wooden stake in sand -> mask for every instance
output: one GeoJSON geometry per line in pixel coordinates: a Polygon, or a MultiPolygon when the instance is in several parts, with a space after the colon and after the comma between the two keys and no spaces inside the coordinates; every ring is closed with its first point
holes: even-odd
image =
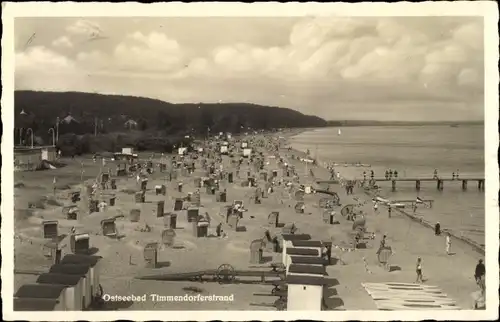
{"type": "Polygon", "coordinates": [[[81,163],[81,177],[80,181],[84,182],[83,181],[83,176],[85,171],[84,169],[84,165],[82,161],[81,163]]]}

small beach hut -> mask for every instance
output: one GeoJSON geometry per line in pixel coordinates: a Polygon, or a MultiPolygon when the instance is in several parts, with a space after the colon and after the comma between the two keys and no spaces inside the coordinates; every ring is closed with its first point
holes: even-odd
{"type": "Polygon", "coordinates": [[[283,263],[286,269],[288,272],[288,268],[291,263],[291,256],[303,256],[316,257],[321,258],[321,252],[319,252],[315,249],[299,248],[284,248],[284,253],[286,250],[285,260],[283,263]]]}
{"type": "MultiPolygon", "coordinates": [[[[43,301],[48,301],[45,306],[45,309],[53,306],[53,311],[66,311],[67,309],[65,295],[66,285],[34,284],[26,284],[21,286],[14,295],[14,300],[18,299],[29,300],[27,299],[33,300],[30,304],[36,307],[41,306],[39,307],[44,307],[40,304],[42,300],[43,301]]],[[[26,306],[27,301],[23,302],[26,306]]]]}
{"type": "Polygon", "coordinates": [[[101,222],[101,228],[103,236],[111,237],[115,237],[117,235],[117,231],[115,222],[115,218],[109,218],[107,219],[103,219],[101,222]]]}
{"type": "Polygon", "coordinates": [[[162,233],[162,242],[165,246],[170,247],[174,245],[175,241],[176,234],[174,230],[175,229],[165,229],[162,233]]]}
{"type": "Polygon", "coordinates": [[[100,285],[101,263],[102,257],[94,255],[74,254],[68,254],[62,259],[61,264],[79,264],[90,265],[91,293],[94,299],[101,295],[100,285]]]}
{"type": "Polygon", "coordinates": [[[129,216],[131,222],[139,222],[141,215],[141,210],[139,209],[131,209],[129,213],[130,218],[129,216]]]}
{"type": "Polygon", "coordinates": [[[145,262],[145,266],[148,268],[155,268],[157,267],[158,259],[158,243],[149,243],[145,245],[143,252],[143,254],[145,262]]]}
{"type": "Polygon", "coordinates": [[[278,227],[279,223],[279,212],[275,211],[272,211],[268,216],[268,224],[272,226],[273,227],[278,227]]]}
{"type": "Polygon", "coordinates": [[[324,276],[328,273],[326,273],[326,268],[323,266],[314,265],[302,264],[290,264],[287,269],[287,276],[289,275],[306,276],[324,276]]]}
{"type": "Polygon", "coordinates": [[[88,253],[88,252],[90,248],[90,238],[89,234],[85,233],[81,233],[83,234],[71,234],[70,239],[70,247],[72,252],[76,254],[83,254],[88,253]]]}
{"type": "Polygon", "coordinates": [[[36,311],[38,312],[43,311],[59,311],[62,304],[57,300],[53,299],[39,298],[14,298],[13,303],[13,311],[36,311]]]}
{"type": "Polygon", "coordinates": [[[78,311],[82,310],[83,298],[83,286],[84,280],[76,275],[56,274],[46,273],[42,274],[37,278],[36,283],[40,284],[51,285],[59,285],[66,286],[65,291],[65,306],[66,310],[71,311],[78,311]]]}
{"type": "Polygon", "coordinates": [[[177,214],[170,212],[168,213],[167,213],[163,216],[164,220],[164,227],[168,229],[176,229],[177,215],[177,214]]]}
{"type": "Polygon", "coordinates": [[[308,265],[313,266],[327,266],[327,261],[323,258],[319,257],[307,256],[290,256],[290,264],[308,265]]]}
{"type": "Polygon", "coordinates": [[[292,240],[310,240],[311,236],[308,234],[283,234],[281,235],[282,241],[281,248],[283,249],[282,256],[282,260],[284,265],[286,262],[286,256],[287,256],[286,252],[287,248],[289,248],[293,247],[292,244],[292,240]]]}
{"type": "Polygon", "coordinates": [[[163,217],[164,215],[164,209],[165,201],[158,201],[157,204],[157,215],[158,219],[159,217],[163,217]]]}
{"type": "Polygon", "coordinates": [[[90,273],[90,264],[67,264],[57,264],[50,267],[49,273],[62,274],[75,275],[83,279],[83,309],[87,308],[91,305],[92,301],[92,288],[91,290],[92,283],[90,273]]]}
{"type": "Polygon", "coordinates": [[[187,221],[190,222],[196,222],[198,221],[199,213],[199,208],[197,207],[189,207],[187,210],[187,221]]]}
{"type": "Polygon", "coordinates": [[[262,239],[259,239],[252,241],[250,245],[250,263],[255,264],[261,264],[263,260],[263,252],[264,244],[262,239]]]}
{"type": "Polygon", "coordinates": [[[58,236],[58,221],[54,220],[47,220],[42,222],[43,230],[43,238],[47,239],[51,239],[59,237],[58,236]]]}
{"type": "Polygon", "coordinates": [[[326,284],[323,276],[304,276],[290,275],[285,279],[288,286],[287,297],[287,310],[292,311],[321,311],[323,300],[323,293],[324,285],[326,284]]]}

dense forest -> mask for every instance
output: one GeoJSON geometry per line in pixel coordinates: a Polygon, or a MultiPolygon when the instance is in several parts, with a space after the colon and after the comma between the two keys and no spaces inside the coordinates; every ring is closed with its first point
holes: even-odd
{"type": "Polygon", "coordinates": [[[38,144],[51,144],[52,134],[49,129],[59,123],[59,146],[70,153],[83,153],[101,151],[115,151],[125,145],[132,145],[141,150],[154,150],[169,151],[179,139],[189,134],[198,137],[220,132],[238,133],[259,130],[269,130],[281,128],[314,127],[326,126],[327,122],[319,117],[306,115],[290,109],[244,103],[224,103],[174,104],[154,99],[138,97],[75,92],[53,92],[15,91],[15,143],[29,144],[26,129],[31,128],[38,144]]]}

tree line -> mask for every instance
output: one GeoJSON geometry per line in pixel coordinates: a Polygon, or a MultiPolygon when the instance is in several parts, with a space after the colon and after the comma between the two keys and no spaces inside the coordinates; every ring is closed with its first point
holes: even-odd
{"type": "Polygon", "coordinates": [[[283,128],[314,127],[326,126],[327,122],[319,117],[306,115],[291,109],[244,103],[224,103],[174,104],[154,99],[139,97],[76,92],[55,92],[15,91],[15,143],[29,144],[26,129],[31,128],[38,143],[51,144],[53,134],[48,131],[59,123],[59,146],[64,150],[75,150],[77,154],[102,151],[116,151],[125,145],[135,147],[141,150],[150,150],[167,151],[173,149],[186,135],[203,137],[220,132],[240,133],[258,130],[269,130],[283,128]]]}

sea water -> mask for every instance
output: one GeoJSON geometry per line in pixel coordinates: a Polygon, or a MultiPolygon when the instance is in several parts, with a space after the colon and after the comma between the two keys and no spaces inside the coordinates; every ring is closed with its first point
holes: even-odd
{"type": "MultiPolygon", "coordinates": [[[[341,127],[341,134],[337,128],[323,128],[304,132],[290,139],[293,148],[302,151],[309,150],[312,157],[316,157],[320,162],[371,164],[370,168],[359,167],[355,169],[355,178],[362,179],[365,170],[369,179],[371,169],[375,172],[375,178],[384,178],[386,169],[397,170],[399,178],[432,178],[436,168],[440,177],[451,178],[453,173],[458,171],[461,178],[483,178],[485,174],[484,157],[484,126],[464,126],[455,127],[447,126],[411,126],[341,127]]],[[[484,191],[479,191],[475,181],[469,181],[467,191],[462,191],[462,181],[445,181],[443,191],[437,191],[435,181],[426,182],[422,180],[420,193],[415,190],[415,182],[397,182],[397,192],[391,192],[391,182],[378,182],[381,189],[380,195],[391,200],[415,200],[417,196],[421,198],[434,200],[432,209],[420,205],[416,213],[432,223],[439,221],[442,228],[451,230],[480,244],[484,244],[485,212],[484,191]]],[[[343,165],[334,167],[342,174],[343,165]]],[[[414,212],[408,207],[405,212],[414,212]]],[[[349,167],[349,172],[353,172],[353,167],[349,167]]]]}

